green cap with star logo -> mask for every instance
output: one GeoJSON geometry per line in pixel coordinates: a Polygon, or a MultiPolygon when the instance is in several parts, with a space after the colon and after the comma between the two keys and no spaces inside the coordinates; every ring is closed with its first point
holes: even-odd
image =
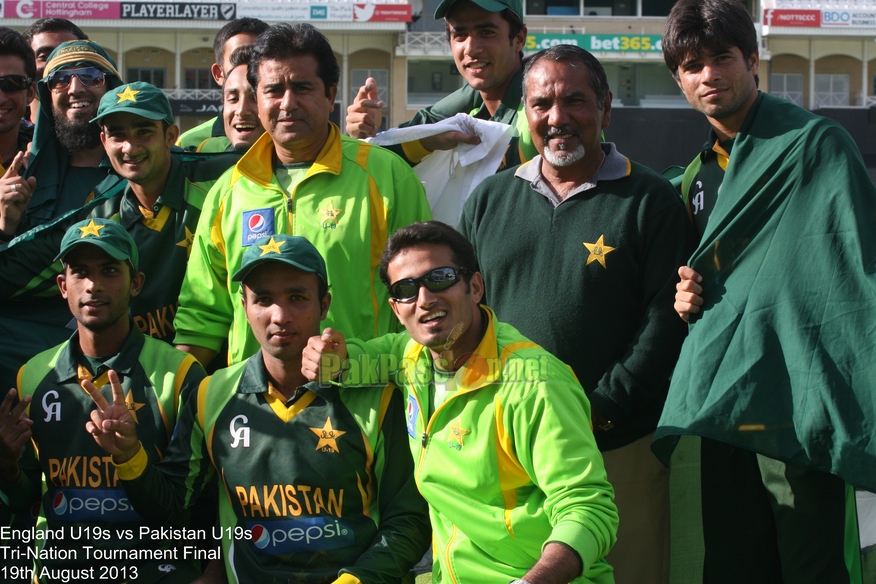
{"type": "Polygon", "coordinates": [[[99,218],[80,221],[69,228],[62,239],[60,251],[54,261],[61,260],[73,248],[82,244],[90,244],[99,247],[114,259],[121,261],[130,261],[135,273],[138,270],[139,256],[137,245],[131,236],[123,226],[111,220],[99,218]]]}
{"type": "MultiPolygon", "coordinates": [[[[523,11],[522,0],[468,0],[477,6],[491,13],[501,12],[506,9],[509,9],[522,19],[523,11]]],[[[451,6],[459,0],[442,0],[436,9],[434,16],[436,20],[444,18],[451,7],[451,6]]]]}
{"type": "Polygon", "coordinates": [[[277,261],[282,262],[304,271],[314,273],[327,282],[327,277],[325,261],[319,252],[310,241],[303,237],[278,234],[258,240],[244,253],[241,268],[233,274],[232,281],[242,282],[253,268],[270,261],[277,261]]]}
{"type": "Polygon", "coordinates": [[[171,106],[164,92],[153,85],[145,82],[135,82],[126,85],[122,85],[107,92],[101,99],[97,115],[91,122],[99,123],[102,118],[108,115],[116,113],[130,113],[147,119],[156,121],[163,120],[170,124],[174,124],[174,119],[171,106]]]}

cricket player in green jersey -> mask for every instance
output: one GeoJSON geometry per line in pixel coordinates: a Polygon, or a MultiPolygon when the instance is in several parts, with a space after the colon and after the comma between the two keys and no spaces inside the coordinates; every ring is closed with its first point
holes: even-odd
{"type": "Polygon", "coordinates": [[[88,428],[111,456],[134,508],[151,522],[164,524],[176,520],[212,475],[219,475],[223,557],[229,583],[291,581],[312,583],[373,584],[401,582],[429,545],[428,510],[412,480],[412,461],[405,444],[404,403],[394,385],[348,390],[308,383],[301,371],[301,352],[310,336],[317,335],[330,305],[325,261],[314,246],[303,237],[279,234],[258,241],[245,252],[240,269],[231,277],[242,285],[242,305],[261,350],[246,361],[219,371],[202,383],[195,398],[188,401],[165,460],[155,465],[138,441],[139,430],[125,404],[121,387],[114,389],[112,405],[102,394],[91,392],[99,408],[93,411],[88,428]]]}
{"type": "Polygon", "coordinates": [[[122,394],[122,401],[137,427],[148,458],[157,461],[164,455],[176,422],[180,405],[196,388],[206,373],[193,357],[140,333],[128,315],[129,300],[141,291],[145,275],[139,271],[139,253],[133,238],[120,224],[104,219],[89,219],[73,225],[65,235],[58,258],[66,267],[57,282],[78,326],[71,339],[30,359],[18,373],[18,392],[9,391],[0,408],[0,492],[14,510],[24,510],[39,502],[38,531],[48,530],[60,536],[40,538],[36,542],[35,582],[56,582],[73,573],[75,579],[148,582],[187,583],[199,575],[188,562],[175,561],[171,541],[136,538],[145,519],[133,509],[106,454],[82,431],[94,402],[79,384],[83,384],[94,394],[108,393],[111,387],[122,394]]]}

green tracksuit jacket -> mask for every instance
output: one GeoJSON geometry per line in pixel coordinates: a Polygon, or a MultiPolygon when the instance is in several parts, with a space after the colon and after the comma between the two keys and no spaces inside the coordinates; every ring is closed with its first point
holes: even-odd
{"type": "Polygon", "coordinates": [[[137,534],[144,519],[135,512],[128,500],[111,463],[111,459],[84,429],[90,413],[95,407],[92,398],[79,386],[82,380],[90,378],[109,402],[113,402],[106,371],[113,368],[117,373],[148,458],[157,461],[163,456],[175,427],[180,404],[196,390],[206,373],[193,357],[159,341],[146,337],[133,327],[119,353],[106,360],[93,376],[81,363],[77,332],[69,341],[36,356],[21,368],[18,377],[19,400],[28,394],[33,398],[27,412],[33,421],[33,448],[27,449],[21,460],[21,473],[14,483],[0,482],[0,492],[14,510],[24,509],[40,500],[37,529],[63,530],[63,538],[36,541],[36,549],[75,551],[75,557],[49,556],[41,561],[42,566],[52,569],[82,569],[91,566],[124,566],[139,563],[122,558],[117,560],[88,560],[85,546],[108,551],[166,547],[170,542],[118,535],[127,528],[137,534]],[[108,537],[98,536],[106,528],[108,537]]]}
{"type": "Polygon", "coordinates": [[[459,390],[436,409],[433,405],[432,360],[430,351],[404,334],[389,335],[366,342],[348,340],[349,360],[346,384],[371,383],[379,380],[368,379],[369,359],[379,359],[378,373],[388,381],[392,368],[406,396],[408,440],[414,457],[416,484],[429,504],[433,529],[435,582],[456,584],[505,582],[522,577],[538,560],[546,542],[562,542],[577,551],[583,563],[583,573],[574,583],[613,583],[613,574],[604,557],[615,542],[618,517],[604,467],[591,430],[589,402],[569,367],[518,333],[512,326],[496,322],[491,310],[485,309],[490,318],[487,330],[474,355],[456,375],[459,390]]]}
{"type": "Polygon", "coordinates": [[[428,548],[429,528],[426,505],[417,492],[411,475],[413,466],[404,444],[403,400],[394,386],[359,389],[320,388],[314,383],[301,388],[292,402],[270,387],[261,352],[244,362],[218,372],[201,384],[196,398],[188,401],[181,417],[176,436],[164,461],[152,467],[143,451],[117,469],[134,507],[152,522],[163,524],[174,520],[199,492],[204,482],[218,469],[220,477],[220,523],[226,571],[230,582],[284,582],[358,584],[397,584],[428,548]]]}
{"type": "Polygon", "coordinates": [[[332,124],[328,140],[304,178],[288,193],[279,185],[273,172],[274,144],[267,132],[252,146],[235,167],[222,176],[206,198],[180,297],[180,308],[175,318],[176,343],[219,350],[227,337],[229,345],[229,363],[238,363],[255,353],[260,347],[250,331],[240,299],[240,285],[230,278],[239,269],[244,251],[258,239],[279,233],[304,236],[320,251],[326,262],[333,301],[325,323],[363,339],[397,330],[397,322],[388,303],[388,292],[379,279],[379,260],[389,236],[399,228],[431,217],[423,187],[409,166],[389,151],[340,135],[338,128],[332,124]]]}

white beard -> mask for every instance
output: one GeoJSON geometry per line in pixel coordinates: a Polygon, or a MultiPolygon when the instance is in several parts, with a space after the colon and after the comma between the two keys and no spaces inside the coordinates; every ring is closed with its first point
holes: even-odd
{"type": "Polygon", "coordinates": [[[579,144],[577,147],[571,150],[562,150],[554,151],[548,146],[545,147],[542,156],[552,167],[567,167],[583,159],[585,155],[585,150],[583,145],[579,144]]]}

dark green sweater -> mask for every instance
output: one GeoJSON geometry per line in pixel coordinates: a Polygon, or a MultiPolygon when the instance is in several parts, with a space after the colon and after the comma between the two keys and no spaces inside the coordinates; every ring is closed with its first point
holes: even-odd
{"type": "Polygon", "coordinates": [[[694,231],[679,197],[667,181],[645,167],[631,163],[624,178],[599,181],[595,188],[573,195],[556,208],[511,169],[489,178],[477,188],[465,205],[459,229],[473,243],[486,284],[487,302],[501,319],[572,366],[596,410],[615,424],[611,430],[595,432],[601,451],[622,447],[654,431],[665,401],[669,379],[686,333],[686,325],[672,309],[678,267],[685,264],[693,248],[694,231]],[[602,256],[596,245],[602,241],[602,256]]]}

